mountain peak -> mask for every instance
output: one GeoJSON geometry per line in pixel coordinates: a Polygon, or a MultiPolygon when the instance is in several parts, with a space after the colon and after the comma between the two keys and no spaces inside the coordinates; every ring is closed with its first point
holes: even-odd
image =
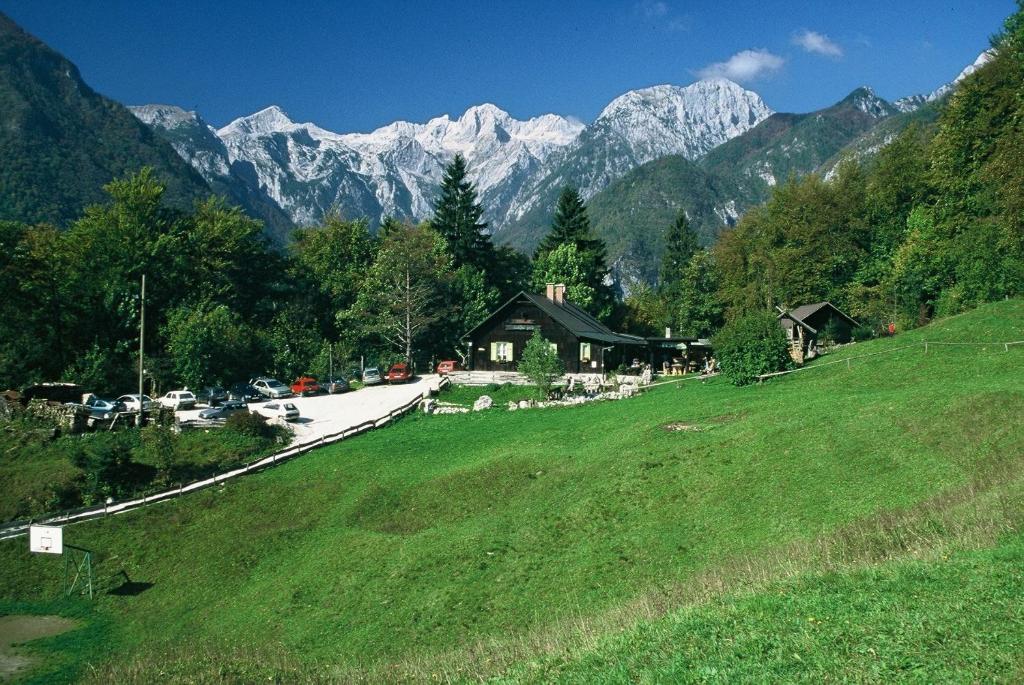
{"type": "Polygon", "coordinates": [[[151,104],[139,106],[129,106],[128,108],[138,119],[151,126],[156,126],[167,129],[186,124],[190,124],[201,120],[196,111],[187,111],[180,107],[174,105],[151,104]]]}
{"type": "Polygon", "coordinates": [[[235,135],[264,135],[272,133],[285,131],[296,125],[278,105],[272,105],[252,114],[236,119],[216,132],[220,137],[235,135]]]}
{"type": "Polygon", "coordinates": [[[894,113],[895,109],[892,104],[876,95],[872,88],[868,86],[860,86],[854,90],[839,103],[841,105],[847,104],[874,118],[883,118],[889,116],[894,113]]]}
{"type": "Polygon", "coordinates": [[[467,119],[471,117],[511,118],[508,113],[492,103],[483,103],[468,108],[464,113],[460,119],[467,119]]]}

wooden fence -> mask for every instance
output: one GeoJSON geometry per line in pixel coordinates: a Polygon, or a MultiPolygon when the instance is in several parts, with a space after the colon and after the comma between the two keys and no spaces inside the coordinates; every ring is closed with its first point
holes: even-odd
{"type": "MultiPolygon", "coordinates": [[[[66,525],[133,510],[154,503],[164,501],[192,492],[219,485],[231,480],[275,466],[317,449],[387,425],[394,420],[417,408],[423,398],[417,397],[375,420],[371,420],[344,430],[291,446],[257,461],[211,477],[131,500],[70,510],[38,519],[26,519],[8,522],[0,527],[0,540],[11,538],[26,534],[30,525],[38,524],[51,525],[66,525]]],[[[438,386],[439,391],[450,384],[450,380],[442,378],[438,386]]]]}

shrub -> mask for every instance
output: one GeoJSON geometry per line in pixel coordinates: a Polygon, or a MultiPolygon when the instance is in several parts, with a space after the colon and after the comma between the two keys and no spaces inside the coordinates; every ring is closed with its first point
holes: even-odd
{"type": "Polygon", "coordinates": [[[226,429],[251,437],[266,439],[274,439],[276,435],[275,429],[267,422],[266,418],[258,414],[249,412],[237,412],[228,417],[225,424],[226,429]]]}
{"type": "Polygon", "coordinates": [[[855,341],[863,341],[873,339],[877,334],[877,329],[869,325],[862,324],[853,328],[851,332],[852,339],[855,341]]]}
{"type": "Polygon", "coordinates": [[[537,388],[541,399],[546,399],[549,395],[554,382],[563,372],[563,365],[556,351],[552,346],[541,334],[539,330],[535,330],[533,335],[525,347],[522,358],[518,365],[518,370],[529,378],[537,388]]]}
{"type": "Polygon", "coordinates": [[[789,365],[788,346],[784,333],[774,316],[767,312],[758,312],[745,315],[727,323],[713,339],[714,348],[722,373],[736,385],[744,385],[753,382],[759,375],[784,370],[789,365]]]}

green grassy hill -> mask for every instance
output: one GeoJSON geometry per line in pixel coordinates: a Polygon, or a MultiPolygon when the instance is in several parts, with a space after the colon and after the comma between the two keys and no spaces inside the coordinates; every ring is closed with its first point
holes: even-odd
{"type": "Polygon", "coordinates": [[[1024,655],[1019,598],[1024,448],[1024,346],[896,348],[921,341],[1024,340],[1024,300],[997,303],[897,337],[846,347],[821,362],[884,352],[746,388],[690,380],[653,389],[638,399],[573,408],[413,418],[236,483],[122,516],[67,528],[65,541],[96,550],[101,582],[117,585],[125,578],[153,585],[137,595],[101,595],[93,605],[54,602],[62,569],[59,559],[29,555],[25,539],[0,543],[0,612],[59,612],[83,618],[83,628],[42,643],[51,658],[40,678],[127,682],[177,678],[251,682],[260,679],[478,679],[605,682],[777,677],[810,680],[837,673],[851,680],[1015,678],[1024,655]]]}

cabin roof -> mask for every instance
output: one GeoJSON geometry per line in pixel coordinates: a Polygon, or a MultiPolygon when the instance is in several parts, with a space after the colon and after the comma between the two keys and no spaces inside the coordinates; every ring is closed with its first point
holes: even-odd
{"type": "Polygon", "coordinates": [[[463,338],[471,337],[475,332],[486,324],[497,314],[510,305],[522,299],[529,301],[578,338],[614,344],[647,345],[646,339],[638,336],[616,333],[581,308],[566,299],[560,305],[544,296],[521,291],[496,310],[483,322],[466,333],[463,338]]]}
{"type": "Polygon", "coordinates": [[[817,334],[817,330],[805,322],[805,319],[809,318],[823,309],[829,308],[852,325],[856,327],[859,323],[826,300],[818,303],[803,305],[783,312],[778,315],[777,319],[789,319],[812,332],[817,334]]]}

